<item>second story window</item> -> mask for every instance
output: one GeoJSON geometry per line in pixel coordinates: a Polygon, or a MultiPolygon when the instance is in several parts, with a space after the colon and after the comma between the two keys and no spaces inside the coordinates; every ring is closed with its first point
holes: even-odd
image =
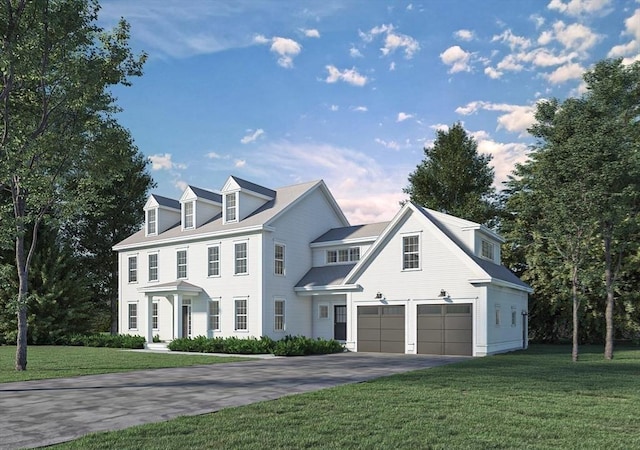
{"type": "Polygon", "coordinates": [[[187,250],[179,250],[176,255],[177,255],[176,261],[177,263],[177,272],[176,277],[179,279],[183,278],[187,278],[187,250]]]}
{"type": "Polygon", "coordinates": [[[339,263],[352,262],[356,262],[360,260],[360,247],[353,247],[349,248],[336,250],[328,250],[326,256],[327,264],[339,263]]]}
{"type": "Polygon", "coordinates": [[[247,263],[248,261],[247,246],[247,242],[235,243],[235,263],[234,274],[248,274],[248,267],[247,263]]]}
{"type": "Polygon", "coordinates": [[[275,244],[274,251],[274,273],[277,275],[285,275],[285,246],[281,244],[275,244]]]}
{"type": "Polygon", "coordinates": [[[148,254],[148,268],[149,272],[148,275],[149,281],[158,281],[158,253],[148,254]]]}
{"type": "Polygon", "coordinates": [[[210,277],[213,276],[220,276],[220,246],[214,246],[208,247],[207,275],[210,277]]]}
{"type": "Polygon", "coordinates": [[[419,237],[417,234],[412,236],[403,236],[403,270],[420,269],[419,241],[419,237]]]}
{"type": "Polygon", "coordinates": [[[236,193],[225,194],[225,216],[227,222],[236,221],[237,219],[237,210],[236,193]]]}
{"type": "Polygon", "coordinates": [[[128,279],[129,283],[134,283],[138,281],[137,278],[137,256],[130,256],[128,259],[128,279]]]}
{"type": "Polygon", "coordinates": [[[147,234],[150,235],[155,235],[157,232],[157,211],[154,209],[152,209],[147,211],[147,234]]]}
{"type": "Polygon", "coordinates": [[[481,256],[485,258],[490,260],[494,260],[494,244],[488,241],[484,240],[482,240],[481,245],[481,256]]]}
{"type": "Polygon", "coordinates": [[[185,229],[189,229],[194,228],[194,202],[188,202],[183,205],[184,212],[183,227],[185,229]]]}

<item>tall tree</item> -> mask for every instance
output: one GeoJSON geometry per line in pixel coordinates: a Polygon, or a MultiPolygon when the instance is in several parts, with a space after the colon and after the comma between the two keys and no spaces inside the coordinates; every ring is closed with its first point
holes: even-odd
{"type": "Polygon", "coordinates": [[[16,302],[18,328],[15,370],[27,370],[27,322],[30,266],[35,254],[39,224],[54,210],[71,209],[77,200],[63,189],[74,172],[74,167],[80,160],[87,141],[93,139],[87,128],[116,112],[116,107],[107,87],[117,84],[128,84],[128,77],[140,75],[145,56],[135,57],[128,48],[129,28],[124,20],[111,32],[106,32],[96,25],[98,6],[95,0],[7,0],[0,5],[0,34],[2,38],[0,89],[0,187],[10,193],[13,216],[9,234],[14,243],[17,278],[19,285],[16,302]]]}
{"type": "Polygon", "coordinates": [[[495,198],[495,190],[492,186],[494,179],[494,170],[489,164],[492,159],[490,155],[478,154],[477,143],[473,137],[468,135],[459,121],[447,130],[437,130],[434,146],[424,148],[424,159],[409,176],[409,185],[402,190],[409,195],[411,201],[429,208],[477,222],[492,225],[496,217],[495,198]]]}

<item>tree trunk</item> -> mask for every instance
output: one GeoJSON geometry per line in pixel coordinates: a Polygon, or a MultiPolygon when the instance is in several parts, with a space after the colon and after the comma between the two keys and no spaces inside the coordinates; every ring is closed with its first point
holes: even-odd
{"type": "Polygon", "coordinates": [[[613,285],[612,266],[611,243],[611,234],[606,229],[604,235],[605,271],[605,285],[607,298],[606,301],[605,315],[606,329],[605,346],[604,355],[605,359],[609,360],[613,359],[613,350],[614,330],[613,319],[614,297],[613,285]]]}
{"type": "Polygon", "coordinates": [[[16,347],[15,369],[18,371],[24,371],[27,367],[27,332],[28,328],[27,317],[28,272],[26,265],[26,256],[24,250],[24,235],[19,235],[16,239],[16,262],[19,281],[18,304],[18,310],[17,314],[18,322],[17,349],[16,347]]]}
{"type": "Polygon", "coordinates": [[[578,360],[579,338],[578,340],[579,318],[578,314],[579,308],[579,303],[577,288],[578,282],[577,271],[577,267],[574,266],[572,276],[572,292],[573,314],[572,352],[572,361],[577,362],[578,360]]]}

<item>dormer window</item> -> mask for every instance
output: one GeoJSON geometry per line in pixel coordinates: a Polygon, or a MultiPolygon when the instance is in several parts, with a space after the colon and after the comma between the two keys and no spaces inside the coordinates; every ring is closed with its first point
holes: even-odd
{"type": "Polygon", "coordinates": [[[494,259],[494,244],[488,241],[484,240],[482,240],[481,245],[481,255],[482,257],[493,261],[494,259]]]}
{"type": "Polygon", "coordinates": [[[157,232],[157,213],[156,209],[152,209],[147,211],[147,234],[150,235],[155,235],[157,232]]]}
{"type": "Polygon", "coordinates": [[[225,214],[226,222],[231,222],[237,220],[237,202],[236,193],[225,194],[225,214]]]}
{"type": "Polygon", "coordinates": [[[194,228],[194,202],[192,201],[183,204],[183,229],[189,229],[194,228]]]}

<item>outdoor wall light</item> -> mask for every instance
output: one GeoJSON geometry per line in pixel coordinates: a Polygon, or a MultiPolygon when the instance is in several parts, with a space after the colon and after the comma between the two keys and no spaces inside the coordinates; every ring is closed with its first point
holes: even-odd
{"type": "Polygon", "coordinates": [[[383,298],[383,294],[381,292],[377,292],[376,297],[375,295],[375,299],[378,299],[379,300],[383,298]]]}
{"type": "Polygon", "coordinates": [[[442,289],[441,288],[440,295],[439,293],[438,297],[448,297],[448,294],[446,290],[442,289]]]}

